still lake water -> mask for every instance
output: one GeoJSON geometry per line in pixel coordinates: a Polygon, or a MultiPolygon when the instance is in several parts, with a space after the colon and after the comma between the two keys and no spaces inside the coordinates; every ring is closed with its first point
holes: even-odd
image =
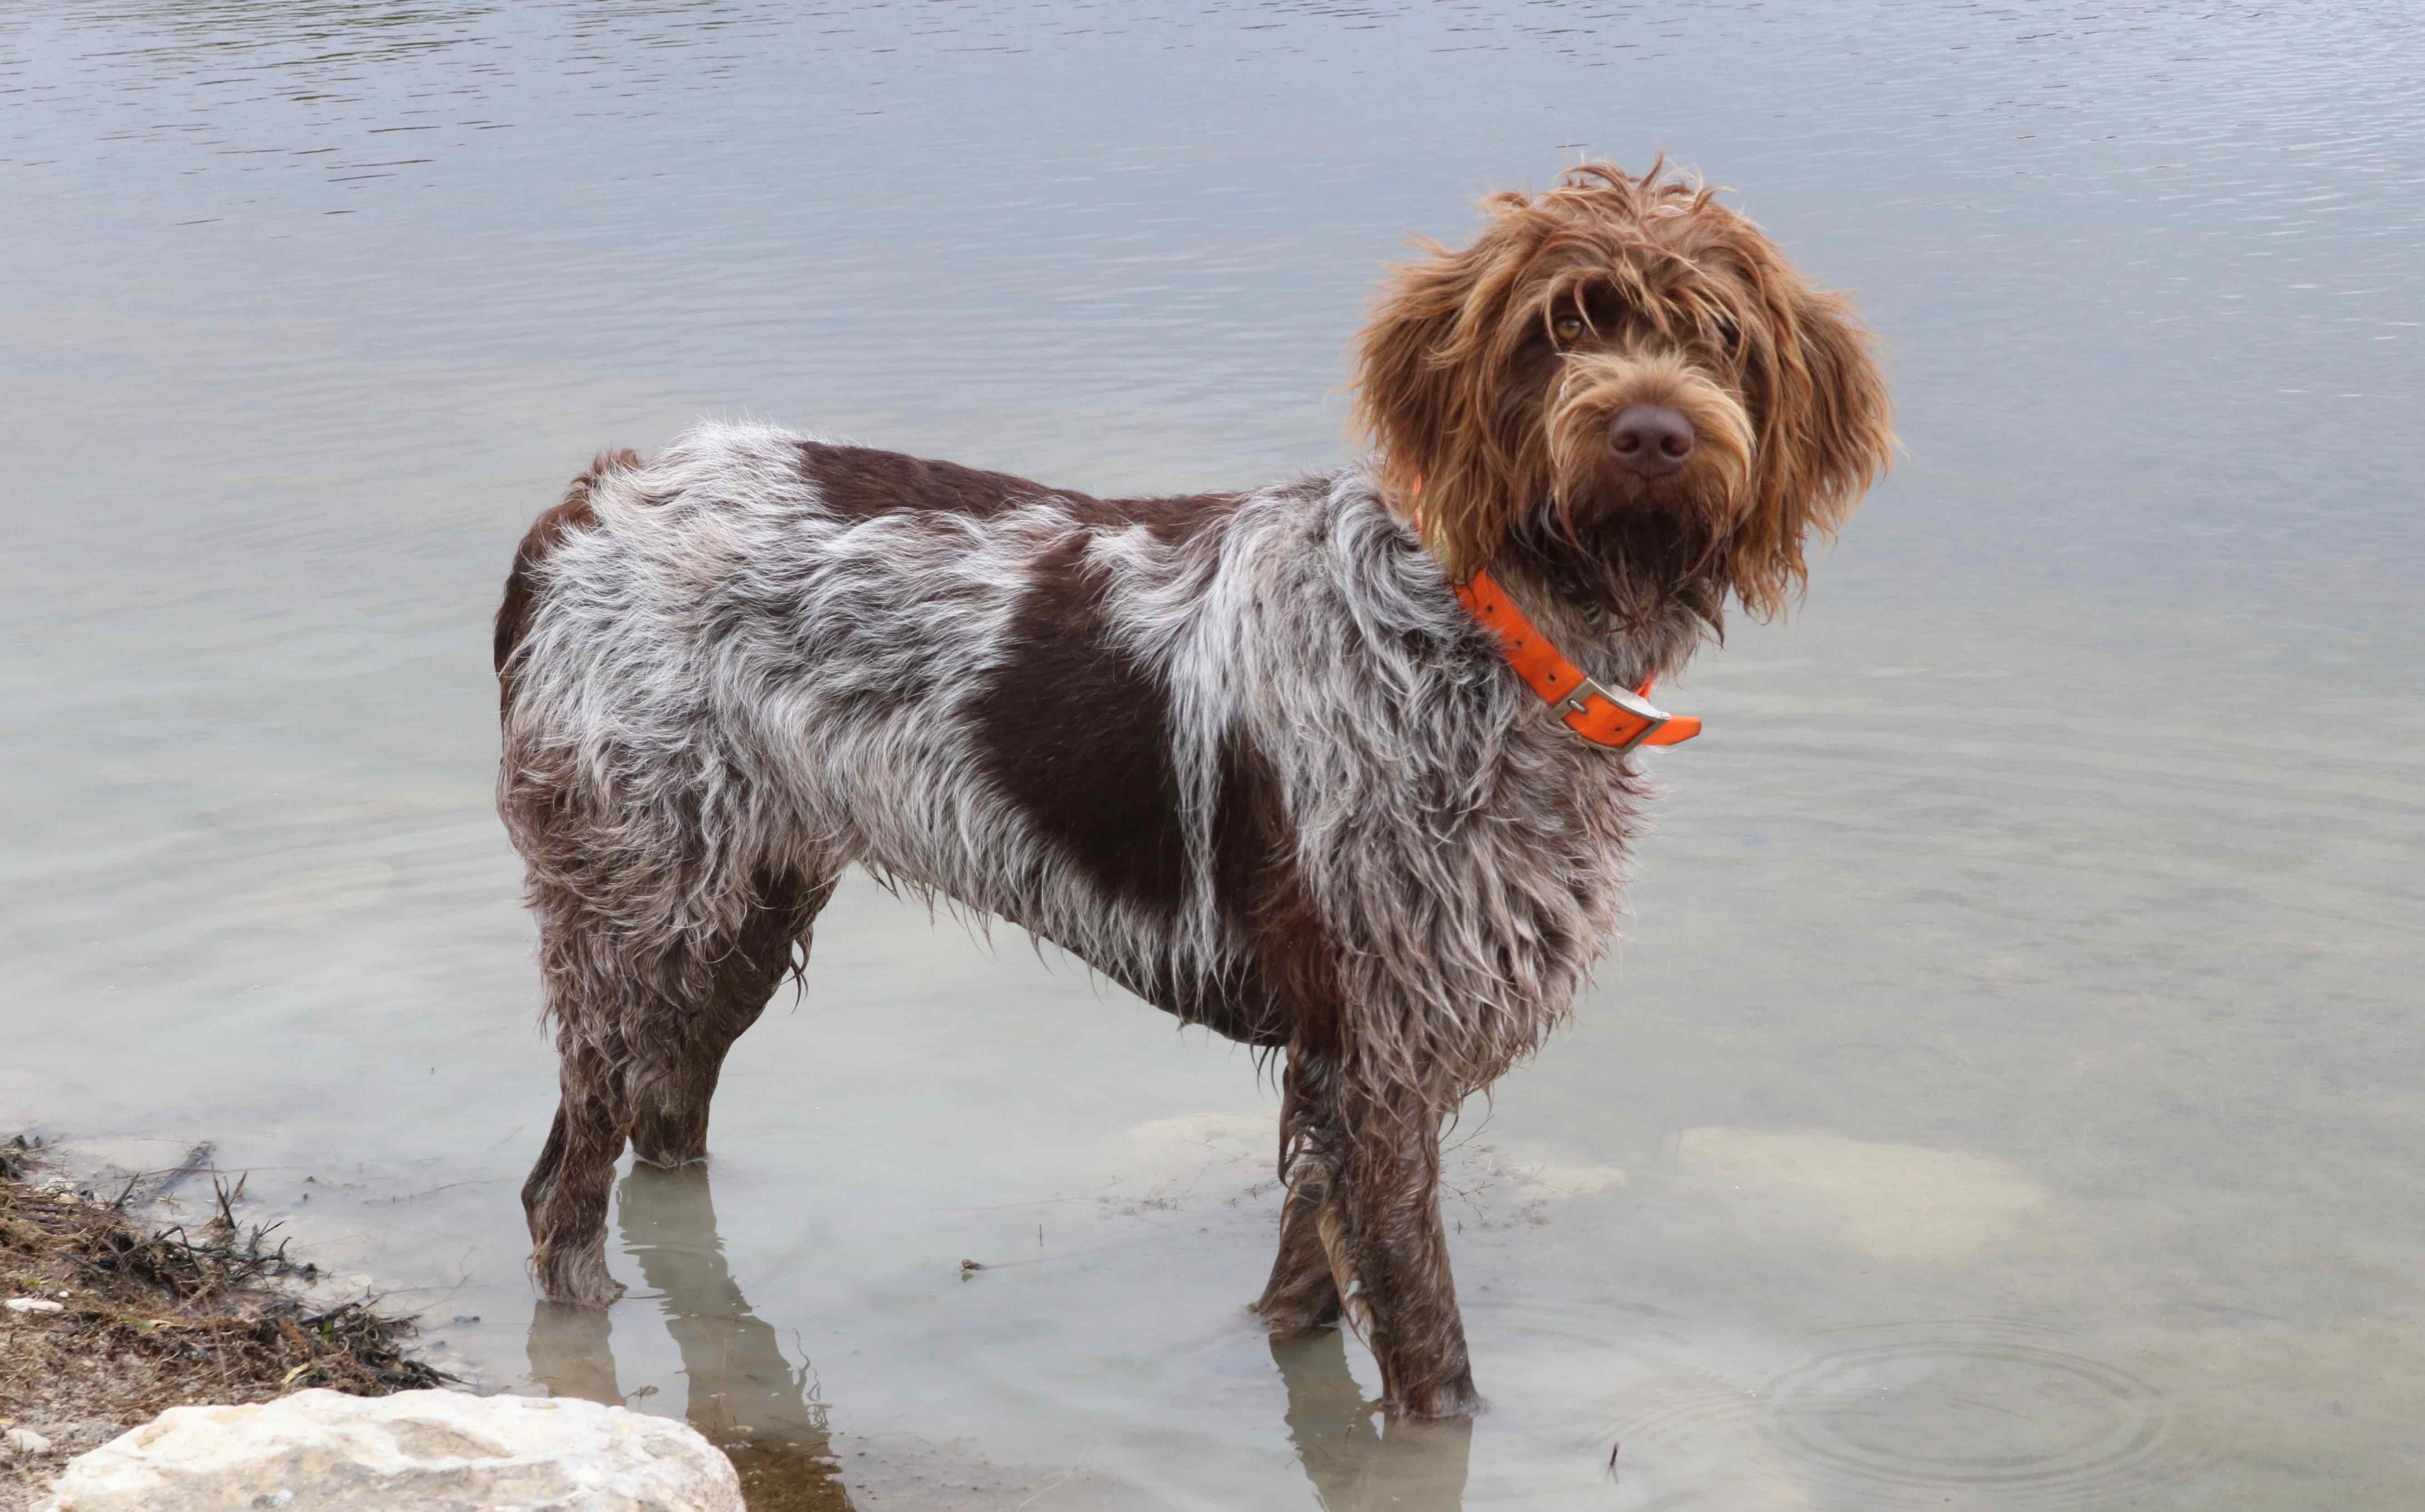
{"type": "Polygon", "coordinates": [[[114,4],[0,8],[0,1120],[63,1137],[87,1164],[165,1165],[201,1139],[319,1260],[426,1312],[437,1352],[487,1390],[590,1393],[697,1421],[750,1464],[763,1505],[931,1508],[2393,1508],[2425,1504],[2425,783],[2422,780],[2425,23],[2388,4],[114,4]],[[826,915],[804,1003],[773,1009],[728,1069],[712,1174],[627,1180],[609,1254],[632,1293],[601,1327],[534,1307],[514,1195],[554,1103],[516,864],[489,810],[495,735],[485,623],[518,533],[598,444],[657,445],[699,414],[747,414],[1112,493],[1245,485],[1341,458],[1342,346],[1405,231],[1462,238],[1484,189],[1547,179],[1582,149],[1640,166],[1660,150],[1702,169],[1884,333],[1911,455],[1823,564],[1792,624],[1742,630],[1675,691],[1710,733],[1671,755],[1623,946],[1573,1028],[1464,1120],[1452,1237],[1487,1414],[1470,1433],[1380,1434],[1357,1348],[1269,1346],[1243,1312],[1270,1258],[1272,1096],[1249,1062],[998,928],[990,944],[860,883],[826,915]]]}

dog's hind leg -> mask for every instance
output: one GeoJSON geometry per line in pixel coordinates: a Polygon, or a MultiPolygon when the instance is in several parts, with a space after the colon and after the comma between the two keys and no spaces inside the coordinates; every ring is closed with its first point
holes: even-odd
{"type": "Polygon", "coordinates": [[[605,1225],[616,1165],[629,1141],[641,1158],[662,1165],[682,1165],[704,1153],[709,1107],[725,1054],[763,1008],[834,883],[830,874],[814,880],[779,873],[760,875],[716,916],[721,922],[639,932],[561,884],[535,883],[531,898],[542,932],[540,957],[558,1044],[561,1100],[551,1133],[522,1194],[533,1241],[532,1273],[549,1300],[602,1306],[620,1293],[604,1265],[605,1225]]]}
{"type": "Polygon", "coordinates": [[[831,895],[837,879],[832,874],[811,879],[784,873],[758,877],[755,903],[722,957],[715,962],[708,999],[663,1028],[663,1038],[634,1046],[631,1142],[635,1158],[662,1166],[676,1166],[705,1159],[710,1107],[731,1045],[756,1021],[792,964],[795,943],[806,954],[814,920],[831,895]]]}
{"type": "Polygon", "coordinates": [[[557,1102],[554,1122],[522,1189],[522,1211],[531,1226],[531,1276],[547,1300],[603,1306],[624,1292],[606,1271],[606,1196],[614,1185],[614,1168],[632,1127],[623,1091],[618,1034],[601,1035],[595,1039],[557,1021],[557,1102]]]}
{"type": "Polygon", "coordinates": [[[1280,1174],[1288,1192],[1281,1214],[1278,1249],[1265,1291],[1253,1307],[1276,1334],[1290,1334],[1337,1324],[1341,1314],[1340,1281],[1332,1264],[1334,1252],[1344,1255],[1340,1234],[1345,1145],[1328,1063],[1294,1051],[1289,1056],[1283,1085],[1280,1174]]]}
{"type": "Polygon", "coordinates": [[[611,1184],[632,1124],[623,1082],[628,1056],[618,963],[612,957],[613,925],[579,905],[560,888],[533,888],[533,902],[540,921],[542,967],[559,1053],[560,1102],[541,1152],[522,1188],[522,1198],[534,1245],[530,1272],[549,1301],[603,1306],[621,1293],[605,1267],[604,1242],[611,1184]]]}

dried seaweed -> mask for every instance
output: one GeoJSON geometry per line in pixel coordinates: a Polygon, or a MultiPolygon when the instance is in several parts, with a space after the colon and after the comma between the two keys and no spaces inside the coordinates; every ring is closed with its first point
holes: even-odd
{"type": "Polygon", "coordinates": [[[316,1267],[291,1259],[278,1225],[243,1225],[234,1214],[243,1188],[214,1175],[215,1214],[197,1235],[178,1225],[153,1231],[136,1224],[120,1202],[27,1183],[39,1152],[14,1142],[0,1152],[0,1297],[36,1297],[58,1302],[59,1311],[0,1312],[0,1424],[27,1426],[55,1440],[52,1454],[19,1455],[0,1463],[0,1504],[55,1472],[65,1458],[178,1404],[258,1402],[315,1386],[365,1396],[442,1385],[450,1378],[408,1354],[414,1320],[380,1311],[376,1300],[329,1303],[309,1295],[316,1267]]]}

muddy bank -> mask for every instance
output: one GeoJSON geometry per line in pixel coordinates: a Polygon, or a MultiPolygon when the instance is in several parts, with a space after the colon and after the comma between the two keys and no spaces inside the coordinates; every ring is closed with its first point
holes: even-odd
{"type": "Polygon", "coordinates": [[[370,1396],[444,1384],[449,1378],[406,1353],[413,1323],[361,1300],[329,1304],[309,1295],[313,1266],[290,1258],[274,1227],[243,1224],[233,1214],[242,1179],[230,1173],[179,1172],[212,1183],[207,1216],[197,1224],[155,1227],[135,1216],[147,1182],[135,1177],[115,1192],[84,1187],[46,1167],[40,1145],[21,1137],[0,1147],[0,1431],[10,1442],[0,1461],[0,1506],[26,1505],[67,1461],[177,1405],[257,1403],[313,1386],[370,1396]]]}

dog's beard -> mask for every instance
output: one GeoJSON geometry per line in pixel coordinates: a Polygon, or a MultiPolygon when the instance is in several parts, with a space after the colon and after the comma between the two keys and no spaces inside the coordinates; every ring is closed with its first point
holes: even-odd
{"type": "Polygon", "coordinates": [[[1677,605],[1716,627],[1724,594],[1724,534],[1706,511],[1637,505],[1582,510],[1574,519],[1555,501],[1544,501],[1521,519],[1503,545],[1502,562],[1568,603],[1605,613],[1618,633],[1646,631],[1677,605]]]}
{"type": "Polygon", "coordinates": [[[1714,626],[1723,598],[1725,542],[1750,507],[1751,419],[1735,394],[1680,359],[1577,359],[1563,375],[1544,410],[1550,474],[1548,493],[1519,519],[1503,547],[1508,562],[1568,603],[1607,612],[1620,629],[1659,619],[1677,601],[1714,626]],[[1693,456],[1675,474],[1646,479],[1622,467],[1609,444],[1610,426],[1622,409],[1640,403],[1677,409],[1694,426],[1693,456]]]}

